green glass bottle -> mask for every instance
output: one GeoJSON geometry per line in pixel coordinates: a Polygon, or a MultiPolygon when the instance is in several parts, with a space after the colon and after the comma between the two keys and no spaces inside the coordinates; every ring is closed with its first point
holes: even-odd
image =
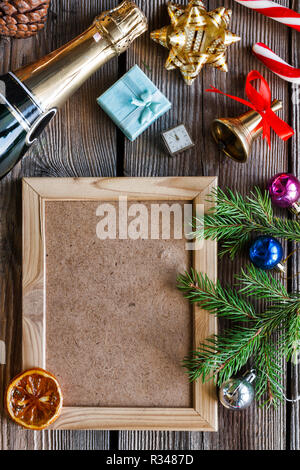
{"type": "Polygon", "coordinates": [[[147,21],[144,14],[132,1],[124,0],[119,6],[112,10],[101,14],[85,32],[65,45],[33,64],[24,67],[14,73],[10,72],[0,78],[0,178],[7,174],[26,152],[58,110],[66,101],[95,71],[109,60],[125,51],[135,39],[147,30],[147,21]]]}
{"type": "Polygon", "coordinates": [[[42,111],[33,98],[30,93],[19,81],[13,74],[10,73],[0,77],[0,175],[1,177],[8,173],[20,158],[24,155],[30,144],[26,142],[27,134],[29,133],[31,126],[35,123],[42,113],[42,111]]]}

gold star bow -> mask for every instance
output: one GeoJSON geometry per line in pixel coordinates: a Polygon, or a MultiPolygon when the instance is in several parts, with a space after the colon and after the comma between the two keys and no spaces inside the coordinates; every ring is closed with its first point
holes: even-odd
{"type": "Polygon", "coordinates": [[[187,6],[182,6],[169,2],[168,7],[168,12],[171,19],[171,25],[162,28],[151,33],[151,38],[156,42],[169,49],[170,53],[165,65],[167,70],[179,68],[187,84],[191,85],[206,63],[227,73],[228,68],[225,54],[227,47],[236,42],[240,41],[241,38],[228,30],[230,23],[232,11],[222,7],[216,9],[208,13],[202,1],[198,0],[190,0],[187,6]]]}

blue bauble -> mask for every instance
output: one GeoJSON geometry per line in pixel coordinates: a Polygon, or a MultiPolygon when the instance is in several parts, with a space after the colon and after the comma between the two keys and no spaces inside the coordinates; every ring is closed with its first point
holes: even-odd
{"type": "Polygon", "coordinates": [[[266,270],[270,270],[274,268],[282,261],[283,255],[283,247],[279,241],[271,237],[265,236],[261,236],[254,241],[250,248],[249,256],[251,261],[257,267],[266,270]]]}

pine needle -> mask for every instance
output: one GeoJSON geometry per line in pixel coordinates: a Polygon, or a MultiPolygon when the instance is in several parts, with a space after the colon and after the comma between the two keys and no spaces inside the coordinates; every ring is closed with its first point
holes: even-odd
{"type": "Polygon", "coordinates": [[[201,218],[200,216],[196,216],[194,220],[194,236],[199,239],[210,239],[222,242],[220,253],[221,256],[228,254],[233,259],[249,241],[252,233],[270,236],[277,238],[282,238],[292,242],[300,242],[300,221],[277,218],[274,214],[270,197],[267,191],[262,192],[257,186],[249,196],[244,197],[238,192],[234,193],[230,188],[225,191],[219,188],[215,189],[208,197],[208,201],[214,201],[217,205],[201,218]]]}
{"type": "Polygon", "coordinates": [[[300,294],[288,294],[284,285],[270,274],[250,265],[241,271],[240,275],[236,277],[238,284],[236,289],[222,286],[219,281],[215,284],[205,275],[192,270],[183,274],[178,277],[178,287],[192,304],[196,303],[202,308],[220,318],[229,320],[234,324],[222,334],[208,338],[194,351],[188,356],[184,358],[183,365],[186,369],[191,381],[200,379],[204,382],[212,379],[219,385],[233,376],[253,357],[258,371],[257,388],[257,398],[263,400],[264,404],[277,406],[284,397],[281,384],[282,380],[282,361],[296,355],[300,350],[300,294]],[[250,298],[266,300],[265,310],[257,313],[250,298]],[[275,333],[280,337],[277,340],[275,333]]]}

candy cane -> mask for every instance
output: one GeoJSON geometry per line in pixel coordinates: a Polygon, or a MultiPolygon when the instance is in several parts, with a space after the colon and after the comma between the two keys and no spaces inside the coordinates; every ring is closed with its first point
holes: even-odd
{"type": "Polygon", "coordinates": [[[266,16],[286,25],[299,31],[300,31],[300,14],[292,10],[272,1],[266,0],[234,0],[238,3],[256,11],[266,16]]]}
{"type": "Polygon", "coordinates": [[[300,84],[300,69],[293,67],[286,62],[277,55],[267,46],[263,43],[256,43],[253,47],[253,52],[256,57],[261,61],[273,72],[283,79],[289,82],[300,84]]]}

